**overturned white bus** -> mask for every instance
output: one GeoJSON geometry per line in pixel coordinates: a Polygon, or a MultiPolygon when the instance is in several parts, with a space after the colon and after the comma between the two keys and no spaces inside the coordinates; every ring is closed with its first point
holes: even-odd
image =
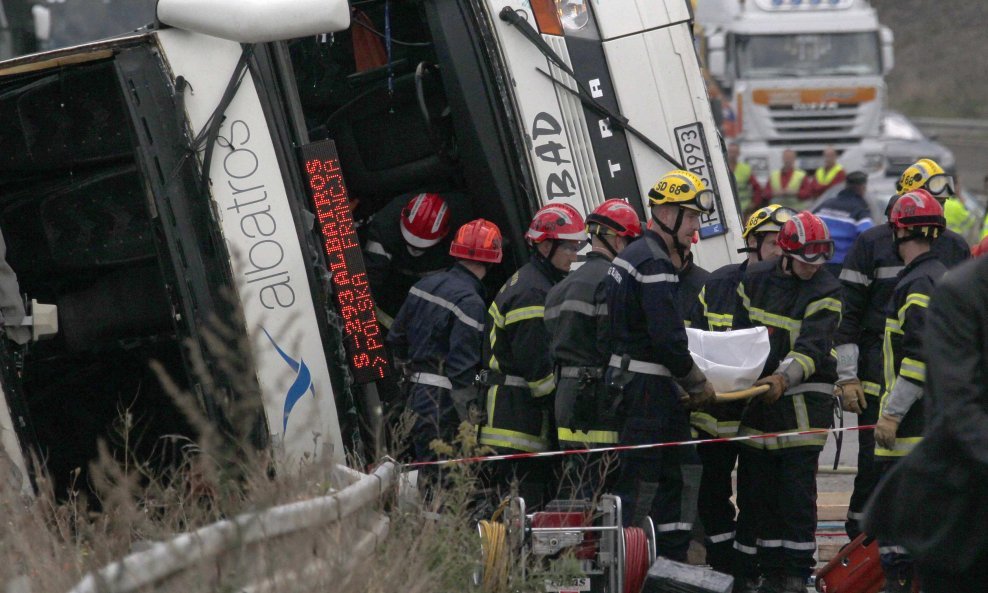
{"type": "Polygon", "coordinates": [[[668,168],[685,167],[702,176],[717,191],[717,210],[703,220],[696,260],[710,269],[735,259],[741,232],[737,206],[694,49],[688,0],[612,0],[604,4],[561,0],[369,0],[349,4],[344,0],[159,0],[155,24],[126,36],[0,62],[0,225],[23,292],[59,307],[60,333],[55,339],[8,351],[2,388],[16,438],[2,441],[27,490],[30,456],[42,458],[60,490],[96,456],[98,439],[110,440],[120,410],[130,410],[143,440],[141,453],[157,464],[176,456],[158,443],[167,435],[196,435],[148,365],[158,360],[180,388],[196,394],[207,417],[231,437],[274,448],[281,463],[295,463],[305,455],[343,456],[362,447],[376,411],[374,384],[393,380],[361,259],[359,224],[395,196],[428,185],[466,194],[469,214],[496,221],[508,240],[505,264],[490,280],[494,286],[527,258],[522,235],[530,215],[543,203],[561,199],[586,212],[607,198],[627,198],[643,216],[646,191],[668,168]],[[244,313],[222,339],[249,344],[248,376],[239,373],[209,344],[213,319],[230,320],[236,308],[244,313]],[[230,419],[229,401],[245,404],[247,418],[230,419]]]}

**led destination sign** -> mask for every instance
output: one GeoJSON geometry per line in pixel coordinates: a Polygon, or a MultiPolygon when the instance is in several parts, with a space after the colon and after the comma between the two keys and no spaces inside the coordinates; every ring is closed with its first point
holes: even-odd
{"type": "Polygon", "coordinates": [[[359,383],[368,383],[383,378],[390,373],[384,342],[367,278],[360,247],[353,223],[348,192],[342,174],[335,144],[331,139],[302,146],[300,150],[304,165],[304,172],[314,206],[333,283],[337,309],[344,322],[343,337],[355,381],[359,383]]]}

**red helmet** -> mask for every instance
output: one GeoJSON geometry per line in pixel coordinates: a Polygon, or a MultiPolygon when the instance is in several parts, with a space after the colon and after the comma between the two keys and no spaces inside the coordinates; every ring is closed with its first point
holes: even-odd
{"type": "Polygon", "coordinates": [[[531,244],[539,243],[546,240],[563,240],[586,241],[586,228],[582,215],[573,207],[564,203],[550,203],[536,212],[525,235],[526,240],[531,244]]]}
{"type": "Polygon", "coordinates": [[[426,249],[438,243],[449,232],[450,214],[447,206],[441,195],[434,193],[421,193],[411,198],[401,212],[400,223],[401,232],[406,242],[413,247],[421,249],[426,249]]]}
{"type": "Polygon", "coordinates": [[[913,233],[935,239],[946,225],[943,208],[937,199],[924,189],[908,192],[899,197],[892,206],[889,216],[889,223],[893,228],[912,229],[913,233]]]}
{"type": "Polygon", "coordinates": [[[821,264],[834,256],[834,242],[831,238],[829,230],[825,223],[820,218],[808,211],[802,211],[784,223],[778,237],[778,245],[785,254],[805,263],[814,264],[821,264]]]}
{"type": "Polygon", "coordinates": [[[595,234],[603,227],[612,231],[618,236],[630,238],[635,238],[642,235],[642,226],[637,214],[627,202],[621,199],[609,199],[596,208],[586,219],[588,233],[595,234]]]}
{"type": "Polygon", "coordinates": [[[502,238],[499,228],[493,223],[481,218],[467,223],[459,228],[450,247],[450,255],[456,258],[488,263],[499,263],[502,259],[502,238]]]}

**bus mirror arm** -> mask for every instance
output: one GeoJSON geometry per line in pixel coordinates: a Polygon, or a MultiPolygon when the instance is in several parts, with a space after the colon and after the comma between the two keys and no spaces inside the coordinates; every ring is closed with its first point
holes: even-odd
{"type": "Polygon", "coordinates": [[[541,52],[544,56],[576,81],[578,90],[574,90],[541,69],[537,68],[538,72],[549,78],[552,82],[574,95],[587,107],[602,116],[610,118],[611,122],[635,137],[676,168],[683,169],[683,165],[675,158],[638,130],[631,126],[627,118],[620,114],[612,111],[594,100],[586,88],[582,85],[574,72],[542,38],[526,19],[509,7],[504,7],[499,14],[499,18],[515,28],[541,52]]]}
{"type": "Polygon", "coordinates": [[[538,67],[537,71],[557,85],[577,97],[585,106],[599,114],[610,119],[613,124],[632,135],[677,169],[685,168],[678,160],[649,138],[643,133],[631,126],[627,119],[622,116],[611,111],[606,107],[593,100],[582,88],[577,92],[564,83],[560,81],[538,67]]]}

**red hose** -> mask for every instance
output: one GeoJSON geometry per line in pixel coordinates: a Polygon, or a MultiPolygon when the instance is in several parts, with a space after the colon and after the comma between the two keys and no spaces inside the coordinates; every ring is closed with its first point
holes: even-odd
{"type": "Polygon", "coordinates": [[[625,566],[624,593],[640,593],[648,570],[648,545],[644,530],[638,527],[624,528],[625,548],[625,566]]]}

